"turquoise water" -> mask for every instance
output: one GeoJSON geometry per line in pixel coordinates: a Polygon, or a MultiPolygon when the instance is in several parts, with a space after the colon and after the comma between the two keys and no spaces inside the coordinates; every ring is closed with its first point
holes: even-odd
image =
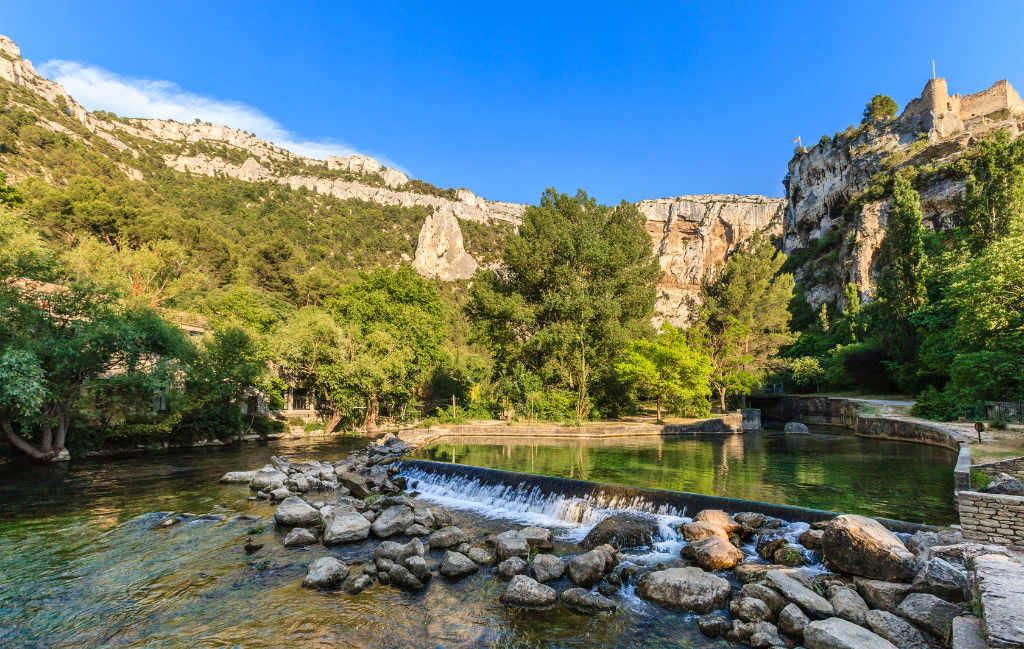
{"type": "Polygon", "coordinates": [[[469,437],[445,439],[416,450],[414,458],[557,477],[721,496],[938,525],[958,522],[953,503],[953,470],[957,454],[942,447],[858,437],[841,428],[814,426],[810,435],[795,435],[766,430],[738,435],[714,434],[596,439],[579,438],[469,437]]]}

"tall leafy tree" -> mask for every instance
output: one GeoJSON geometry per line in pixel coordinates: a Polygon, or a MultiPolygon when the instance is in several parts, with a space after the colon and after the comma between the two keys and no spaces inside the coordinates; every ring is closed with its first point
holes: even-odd
{"type": "Polygon", "coordinates": [[[697,325],[707,330],[700,334],[705,348],[711,356],[717,379],[713,379],[723,409],[728,391],[746,391],[757,382],[765,371],[781,366],[777,358],[780,346],[792,344],[797,338],[789,326],[791,316],[788,306],[793,297],[794,280],[791,274],[779,272],[787,257],[778,251],[765,233],[757,233],[741,245],[720,271],[707,279],[701,289],[702,304],[697,314],[697,325]]]}
{"type": "Polygon", "coordinates": [[[967,181],[965,220],[964,226],[967,231],[967,239],[972,252],[977,253],[1012,231],[1024,218],[1024,139],[1011,140],[1007,129],[1001,129],[994,138],[981,143],[979,156],[967,181]]]}
{"type": "Polygon", "coordinates": [[[492,350],[498,375],[510,376],[518,363],[540,376],[545,384],[574,394],[576,419],[586,419],[592,407],[592,398],[609,379],[612,362],[631,339],[650,336],[657,284],[662,275],[657,258],[651,254],[651,239],[645,228],[646,220],[635,206],[625,201],[615,207],[600,205],[581,190],[574,197],[548,188],[537,205],[527,207],[518,233],[508,237],[501,270],[482,270],[475,276],[471,299],[466,308],[477,338],[492,350]]]}
{"type": "Polygon", "coordinates": [[[710,356],[689,346],[685,331],[675,329],[667,321],[654,341],[643,338],[631,342],[613,366],[621,379],[629,384],[640,396],[656,400],[657,419],[661,421],[663,404],[670,404],[671,408],[690,416],[699,416],[707,413],[707,399],[711,394],[709,386],[709,375],[711,371],[711,361],[710,356]]]}
{"type": "Polygon", "coordinates": [[[906,175],[897,173],[893,181],[894,197],[890,207],[886,232],[876,262],[876,297],[879,304],[876,312],[882,324],[878,333],[890,361],[896,369],[896,379],[902,389],[912,389],[917,383],[915,366],[918,342],[916,330],[910,319],[910,315],[927,304],[927,293],[925,285],[926,255],[924,245],[924,229],[921,222],[920,196],[906,175]]]}

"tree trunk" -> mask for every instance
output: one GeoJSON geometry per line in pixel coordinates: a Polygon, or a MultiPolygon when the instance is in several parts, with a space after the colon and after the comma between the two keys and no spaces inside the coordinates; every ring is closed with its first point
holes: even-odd
{"type": "Polygon", "coordinates": [[[723,413],[725,412],[726,408],[726,397],[727,391],[723,388],[719,388],[718,392],[720,400],[720,406],[723,413]]]}
{"type": "Polygon", "coordinates": [[[364,423],[364,430],[369,431],[376,427],[376,418],[378,405],[375,397],[370,397],[367,401],[366,413],[364,423]]]}
{"type": "Polygon", "coordinates": [[[342,415],[339,410],[333,410],[330,418],[325,425],[324,435],[331,434],[341,421],[342,415]]]}
{"type": "Polygon", "coordinates": [[[657,399],[657,421],[661,421],[662,420],[661,413],[661,398],[660,395],[657,399]]]}
{"type": "Polygon", "coordinates": [[[55,454],[53,451],[44,451],[25,440],[14,432],[9,419],[5,418],[0,418],[0,425],[5,435],[11,444],[35,460],[51,460],[55,454]]]}

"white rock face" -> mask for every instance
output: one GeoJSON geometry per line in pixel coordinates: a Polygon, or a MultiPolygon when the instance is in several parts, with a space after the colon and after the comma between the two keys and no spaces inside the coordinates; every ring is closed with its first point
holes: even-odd
{"type": "Polygon", "coordinates": [[[471,278],[478,266],[476,260],[465,250],[463,236],[458,224],[458,220],[452,212],[445,208],[427,217],[419,235],[413,266],[422,276],[429,278],[439,278],[446,281],[471,278]]]}
{"type": "Polygon", "coordinates": [[[655,252],[659,257],[664,276],[660,284],[657,311],[675,325],[684,324],[689,316],[688,298],[696,299],[702,278],[717,264],[721,263],[745,240],[758,230],[766,229],[774,235],[780,234],[785,199],[758,196],[719,195],[698,195],[646,200],[636,204],[647,220],[647,230],[651,235],[655,252]]]}

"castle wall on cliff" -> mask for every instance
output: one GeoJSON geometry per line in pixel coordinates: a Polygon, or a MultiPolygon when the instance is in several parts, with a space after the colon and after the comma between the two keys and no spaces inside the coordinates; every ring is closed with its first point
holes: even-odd
{"type": "MultiPolygon", "coordinates": [[[[986,137],[1003,128],[1014,138],[1024,132],[1024,101],[1007,80],[999,81],[987,90],[965,96],[949,95],[945,78],[928,80],[920,97],[910,101],[897,119],[877,122],[814,146],[790,160],[788,198],[782,227],[783,249],[788,255],[811,247],[831,230],[843,235],[838,257],[830,268],[817,267],[833,279],[805,283],[808,300],[814,309],[825,301],[838,300],[842,308],[843,287],[851,282],[857,285],[862,299],[870,300],[874,289],[873,266],[886,229],[890,200],[867,202],[851,223],[844,218],[844,208],[868,187],[870,179],[879,172],[929,164],[936,167],[956,160],[986,137]]],[[[966,192],[964,178],[940,177],[920,190],[924,227],[937,230],[958,226],[966,192]]]]}

